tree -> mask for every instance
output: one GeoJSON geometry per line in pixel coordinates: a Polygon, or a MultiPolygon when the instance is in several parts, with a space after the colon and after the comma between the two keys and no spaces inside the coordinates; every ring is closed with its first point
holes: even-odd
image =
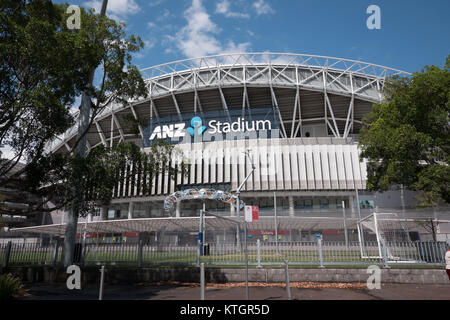
{"type": "MultiPolygon", "coordinates": [[[[123,146],[111,149],[99,148],[89,159],[83,160],[72,152],[65,155],[44,153],[46,144],[75,124],[75,117],[70,110],[76,96],[86,91],[92,99],[90,125],[99,113],[111,103],[125,103],[130,99],[147,96],[147,88],[137,68],[131,64],[131,54],[144,47],[140,37],[125,36],[124,25],[90,11],[81,10],[81,30],[67,30],[66,22],[69,15],[66,12],[68,5],[55,5],[47,0],[6,0],[1,3],[0,19],[2,40],[0,44],[0,105],[0,146],[9,147],[15,155],[12,159],[0,158],[0,179],[3,184],[16,181],[21,190],[40,195],[46,199],[38,206],[31,207],[30,210],[48,211],[66,206],[78,196],[77,192],[71,192],[66,188],[77,186],[74,182],[65,187],[61,185],[61,181],[73,181],[81,167],[98,167],[95,163],[102,160],[99,153],[103,151],[103,157],[117,155],[111,158],[120,161],[113,165],[110,161],[101,163],[114,167],[122,165],[123,159],[133,157],[132,148],[123,146]],[[99,86],[91,86],[92,71],[100,64],[101,68],[96,76],[100,79],[99,86]],[[25,161],[26,165],[19,170],[13,170],[19,161],[25,161]],[[57,207],[46,208],[51,201],[57,207]]],[[[75,150],[85,132],[76,141],[71,151],[75,150]]],[[[82,178],[79,184],[87,184],[82,178]]],[[[165,152],[171,152],[170,148],[165,148],[165,152]]],[[[85,189],[71,188],[76,191],[85,189]]],[[[96,184],[93,188],[102,188],[96,184]]]]}
{"type": "Polygon", "coordinates": [[[66,231],[64,264],[71,264],[78,215],[84,216],[98,206],[108,204],[111,199],[113,189],[119,180],[128,178],[125,168],[132,164],[141,170],[140,183],[146,186],[153,176],[163,171],[173,177],[175,170],[169,166],[169,160],[174,151],[170,144],[160,141],[153,145],[150,153],[144,153],[132,142],[122,142],[110,148],[105,146],[95,147],[85,158],[83,141],[96,116],[111,103],[127,104],[130,100],[147,97],[147,88],[138,69],[131,62],[131,54],[144,47],[141,39],[132,35],[127,37],[124,30],[125,24],[116,22],[103,15],[81,9],[81,30],[67,30],[66,22],[69,16],[66,12],[68,5],[55,5],[47,0],[7,0],[1,3],[0,19],[2,39],[0,50],[2,67],[0,73],[0,145],[10,147],[14,153],[13,159],[0,159],[0,178],[2,183],[15,183],[21,191],[26,191],[42,197],[43,201],[35,206],[30,207],[30,211],[50,211],[60,208],[70,208],[70,217],[66,231]],[[76,117],[69,111],[74,99],[81,93],[91,112],[81,112],[77,119],[79,131],[75,142],[67,154],[45,152],[46,144],[75,124],[76,117]],[[24,158],[26,163],[24,167],[17,170],[17,163],[24,158]],[[97,66],[101,66],[95,75],[99,80],[96,86],[92,85],[97,66]]]}
{"type": "Polygon", "coordinates": [[[361,158],[367,159],[367,186],[369,190],[384,191],[389,189],[394,185],[403,185],[412,190],[419,190],[423,192],[422,205],[435,206],[440,202],[449,203],[450,199],[450,112],[450,55],[443,69],[436,66],[427,66],[420,72],[416,72],[410,77],[395,77],[387,80],[384,91],[384,103],[373,104],[373,111],[362,120],[364,124],[360,134],[361,158]]]}
{"type": "Polygon", "coordinates": [[[0,177],[12,179],[21,175],[26,169],[20,170],[12,175],[8,175],[19,161],[33,162],[41,158],[45,144],[56,135],[63,133],[74,121],[69,110],[76,96],[84,89],[89,77],[89,67],[101,60],[101,51],[92,45],[92,41],[75,32],[66,29],[64,25],[64,7],[54,5],[49,1],[41,0],[27,1],[5,0],[0,3],[0,33],[2,40],[0,44],[0,146],[10,148],[15,156],[10,160],[0,159],[0,177]]]}

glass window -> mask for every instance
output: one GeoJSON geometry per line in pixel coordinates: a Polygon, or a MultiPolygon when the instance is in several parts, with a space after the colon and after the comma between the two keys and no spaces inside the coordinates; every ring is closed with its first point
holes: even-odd
{"type": "Polygon", "coordinates": [[[108,212],[108,219],[114,219],[115,217],[115,210],[111,209],[109,209],[108,212]]]}
{"type": "Polygon", "coordinates": [[[320,208],[320,200],[321,199],[315,198],[313,200],[313,210],[321,209],[320,208]]]}
{"type": "Polygon", "coordinates": [[[328,201],[329,201],[329,205],[328,208],[331,209],[337,209],[336,198],[329,198],[328,201]]]}
{"type": "Polygon", "coordinates": [[[360,200],[360,208],[363,209],[374,209],[375,205],[374,207],[374,200],[360,200]]]}
{"type": "Polygon", "coordinates": [[[298,198],[296,198],[295,201],[295,208],[297,209],[304,210],[308,210],[312,209],[313,205],[312,204],[312,199],[298,198]]]}

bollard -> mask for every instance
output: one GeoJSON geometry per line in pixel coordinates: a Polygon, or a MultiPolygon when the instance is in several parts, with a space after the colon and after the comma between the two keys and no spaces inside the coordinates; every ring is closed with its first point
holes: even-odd
{"type": "Polygon", "coordinates": [[[257,239],[257,268],[262,268],[261,263],[261,246],[260,239],[257,239]]]}
{"type": "Polygon", "coordinates": [[[290,283],[289,274],[288,261],[285,261],[285,266],[286,282],[286,286],[287,296],[288,300],[291,300],[291,296],[290,283]]]}
{"type": "Polygon", "coordinates": [[[12,245],[12,243],[13,242],[9,241],[6,248],[5,252],[4,261],[4,267],[5,269],[8,268],[8,267],[10,256],[12,245]]]}
{"type": "Polygon", "coordinates": [[[138,245],[138,268],[141,268],[142,266],[143,247],[143,241],[141,240],[139,240],[138,245]]]}
{"type": "Polygon", "coordinates": [[[103,294],[104,278],[105,268],[103,265],[100,270],[101,274],[100,282],[99,295],[99,300],[103,300],[103,294]]]}
{"type": "Polygon", "coordinates": [[[201,263],[200,266],[200,285],[201,289],[200,298],[201,300],[205,300],[205,274],[204,263],[201,263]]]}
{"type": "Polygon", "coordinates": [[[322,239],[320,238],[316,241],[318,241],[318,246],[319,260],[320,264],[319,268],[324,268],[323,260],[322,247],[322,239]]]}

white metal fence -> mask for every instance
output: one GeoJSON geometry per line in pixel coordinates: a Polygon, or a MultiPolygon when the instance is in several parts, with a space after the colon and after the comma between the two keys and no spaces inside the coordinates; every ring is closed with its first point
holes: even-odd
{"type": "MultiPolygon", "coordinates": [[[[250,265],[278,265],[287,262],[292,265],[364,265],[377,263],[392,264],[422,264],[444,265],[444,258],[448,245],[444,242],[387,242],[385,248],[380,248],[377,242],[366,242],[361,247],[359,242],[330,242],[319,243],[319,241],[303,242],[277,242],[248,242],[248,260],[250,265]]],[[[199,247],[192,245],[173,245],[141,244],[113,244],[109,243],[77,245],[75,252],[75,262],[84,265],[97,264],[126,265],[132,266],[167,265],[196,265],[201,262],[211,265],[243,265],[245,261],[244,245],[236,243],[216,243],[204,244],[203,255],[199,257],[199,247]]],[[[62,246],[56,242],[44,245],[27,243],[23,244],[12,243],[0,245],[0,264],[5,265],[31,265],[35,264],[58,265],[62,262],[62,246]]]]}

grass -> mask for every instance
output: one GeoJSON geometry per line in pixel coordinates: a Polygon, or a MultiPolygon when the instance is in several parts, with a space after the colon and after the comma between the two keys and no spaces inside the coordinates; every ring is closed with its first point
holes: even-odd
{"type": "MultiPolygon", "coordinates": [[[[261,254],[261,264],[269,263],[271,269],[277,265],[284,266],[284,261],[288,260],[291,267],[304,267],[311,268],[318,267],[313,264],[319,264],[319,256],[316,250],[293,251],[285,250],[280,250],[278,254],[275,252],[265,252],[261,254]]],[[[183,266],[197,264],[197,251],[152,251],[144,250],[142,253],[142,261],[143,265],[166,265],[170,266],[177,265],[183,266]]],[[[109,251],[88,251],[85,256],[85,260],[86,265],[95,264],[137,265],[138,258],[138,254],[137,250],[128,250],[118,251],[113,250],[109,251]]],[[[324,265],[328,263],[328,268],[344,267],[345,268],[353,268],[357,267],[366,268],[368,264],[376,264],[381,262],[377,259],[362,259],[358,251],[342,251],[334,252],[324,251],[323,256],[324,265]],[[350,266],[346,263],[352,263],[350,266]],[[361,263],[360,267],[357,263],[361,263]]],[[[53,264],[54,254],[52,250],[37,252],[28,250],[20,252],[12,252],[10,258],[10,264],[18,265],[23,264],[53,264]]],[[[213,254],[206,256],[202,256],[200,261],[209,266],[228,267],[226,268],[234,267],[241,268],[244,264],[244,252],[237,253],[213,254]]],[[[257,265],[257,255],[255,251],[250,251],[248,255],[249,264],[257,265]]],[[[408,268],[408,265],[403,265],[389,264],[394,268],[408,268]]],[[[436,266],[414,265],[414,268],[423,268],[432,267],[436,268],[436,266]]],[[[61,249],[58,254],[57,261],[61,261],[61,249]]],[[[375,255],[378,252],[368,253],[375,255]]]]}
{"type": "Polygon", "coordinates": [[[11,274],[0,274],[0,301],[9,300],[10,300],[23,294],[23,289],[22,284],[20,279],[16,277],[11,274]]]}

